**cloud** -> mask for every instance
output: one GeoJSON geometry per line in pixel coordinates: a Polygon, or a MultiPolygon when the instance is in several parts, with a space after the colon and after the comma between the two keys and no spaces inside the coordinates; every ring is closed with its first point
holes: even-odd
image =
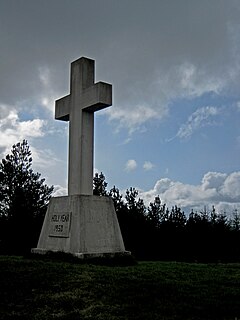
{"type": "Polygon", "coordinates": [[[215,190],[219,191],[219,189],[223,184],[225,181],[227,177],[227,174],[223,173],[213,172],[209,172],[205,174],[202,180],[202,185],[201,183],[202,190],[213,189],[217,189],[215,190]]]}
{"type": "Polygon", "coordinates": [[[0,119],[0,129],[1,133],[0,140],[0,148],[5,151],[5,150],[10,148],[13,144],[22,140],[32,138],[43,137],[44,133],[43,128],[47,121],[40,119],[36,119],[25,121],[20,121],[18,114],[16,110],[11,108],[9,112],[6,112],[6,106],[0,106],[0,112],[2,109],[5,116],[0,119]]]}
{"type": "Polygon", "coordinates": [[[232,173],[228,176],[226,178],[223,185],[221,187],[220,193],[225,197],[229,197],[233,202],[240,199],[240,172],[236,172],[232,173]]]}
{"type": "MultiPolygon", "coordinates": [[[[128,128],[130,133],[140,128],[142,125],[151,120],[162,120],[168,116],[170,112],[169,104],[177,99],[192,99],[203,95],[212,92],[220,94],[226,85],[226,79],[222,79],[218,76],[211,75],[203,66],[199,66],[193,63],[188,62],[188,63],[185,62],[169,66],[168,70],[165,70],[161,64],[157,63],[157,68],[148,79],[148,84],[135,79],[134,83],[138,83],[139,88],[131,84],[129,86],[133,86],[126,102],[124,97],[121,97],[121,102],[117,101],[117,106],[107,109],[106,113],[109,117],[109,121],[118,121],[118,129],[124,128],[128,128]]],[[[192,115],[200,117],[200,113],[210,116],[217,108],[210,106],[208,106],[198,110],[199,114],[194,114],[192,115]]]]}
{"type": "Polygon", "coordinates": [[[178,66],[178,75],[180,82],[180,87],[183,91],[183,96],[198,97],[208,92],[213,92],[217,94],[224,88],[225,83],[224,79],[219,78],[215,78],[212,74],[209,75],[205,69],[198,67],[192,63],[186,62],[178,66]]]}
{"type": "MultiPolygon", "coordinates": [[[[4,105],[0,105],[0,115],[1,113],[0,122],[0,133],[1,131],[0,140],[0,154],[1,158],[5,158],[6,154],[10,152],[11,148],[15,143],[20,142],[24,139],[28,140],[31,142],[36,138],[42,138],[45,134],[44,129],[47,124],[45,120],[40,119],[36,119],[24,121],[21,121],[16,110],[14,108],[4,105]]],[[[53,153],[49,150],[38,150],[31,145],[31,151],[34,159],[34,163],[38,166],[43,167],[47,165],[51,165],[54,158],[53,153]]]]}
{"type": "Polygon", "coordinates": [[[125,166],[125,170],[128,172],[133,171],[137,168],[137,162],[133,159],[131,159],[127,161],[125,166]]]}
{"type": "MultiPolygon", "coordinates": [[[[0,152],[7,146],[5,131],[9,130],[9,146],[19,140],[19,132],[25,130],[30,139],[32,132],[43,132],[40,126],[45,116],[54,111],[54,100],[69,94],[69,82],[70,63],[83,55],[96,60],[96,81],[104,81],[113,84],[113,106],[106,110],[107,116],[116,129],[131,133],[146,127],[152,120],[156,120],[156,127],[163,138],[165,133],[160,131],[176,127],[176,120],[171,117],[178,106],[178,99],[190,101],[194,107],[195,98],[213,96],[220,100],[239,99],[240,65],[240,29],[239,25],[240,3],[235,0],[221,1],[217,0],[205,1],[167,1],[151,0],[151,4],[147,1],[132,0],[108,1],[93,1],[72,1],[71,6],[65,0],[15,1],[13,10],[12,1],[2,0],[0,4],[0,18],[1,58],[4,63],[0,64],[0,105],[5,106],[0,109],[0,119],[7,119],[0,141],[0,152]],[[26,121],[34,118],[38,121],[34,123],[26,121]]],[[[207,113],[206,109],[201,113],[192,115],[177,133],[180,140],[189,137],[206,123],[211,126],[216,116],[207,113]]],[[[45,143],[56,149],[61,147],[49,140],[45,143]]],[[[129,137],[124,141],[129,142],[129,137]]]]}
{"type": "Polygon", "coordinates": [[[54,185],[54,190],[52,196],[56,197],[65,196],[67,195],[67,188],[65,188],[59,185],[54,185]]]}
{"type": "Polygon", "coordinates": [[[171,180],[167,178],[163,178],[157,181],[153,189],[145,192],[140,190],[139,196],[143,198],[146,204],[153,201],[156,196],[159,195],[163,203],[166,203],[168,207],[176,205],[181,207],[187,214],[191,212],[192,209],[199,211],[203,210],[204,206],[211,208],[213,204],[219,212],[223,213],[225,210],[230,216],[235,209],[240,209],[240,172],[233,172],[229,174],[216,172],[208,172],[203,176],[201,184],[197,185],[184,184],[180,182],[171,180]]]}
{"type": "Polygon", "coordinates": [[[203,127],[208,126],[215,124],[212,120],[215,116],[219,114],[219,110],[215,107],[211,106],[206,106],[208,107],[203,107],[198,109],[193,113],[189,116],[187,122],[181,126],[176,136],[180,138],[181,139],[185,139],[190,137],[194,132],[203,127]]]}
{"type": "Polygon", "coordinates": [[[95,59],[97,63],[97,81],[100,74],[103,80],[114,84],[114,108],[110,108],[108,114],[110,119],[117,122],[121,127],[135,130],[151,119],[162,119],[168,115],[170,102],[179,97],[196,97],[208,92],[220,94],[230,88],[237,88],[240,78],[240,66],[239,49],[240,45],[239,18],[239,3],[235,1],[221,2],[215,0],[208,2],[151,1],[151,5],[143,1],[121,1],[117,4],[108,0],[103,7],[101,1],[75,1],[71,6],[61,0],[34,2],[27,0],[22,3],[16,2],[14,13],[10,2],[2,1],[0,10],[2,25],[0,32],[1,40],[1,55],[4,62],[0,67],[0,103],[11,105],[18,101],[38,101],[42,109],[53,110],[53,101],[69,92],[69,63],[82,55],[95,59]],[[89,15],[85,12],[91,12],[91,25],[89,25],[89,15]],[[15,55],[18,51],[17,63],[15,55]]]}
{"type": "Polygon", "coordinates": [[[33,165],[37,170],[46,168],[47,166],[48,168],[55,167],[57,164],[63,162],[58,158],[56,156],[52,150],[48,149],[42,149],[34,147],[31,142],[31,144],[30,147],[32,155],[33,161],[33,165]]]}
{"type": "Polygon", "coordinates": [[[149,161],[145,161],[143,165],[143,169],[146,171],[152,170],[154,168],[154,164],[153,164],[149,161]]]}
{"type": "Polygon", "coordinates": [[[40,106],[41,106],[54,114],[55,108],[54,109],[55,104],[55,100],[59,98],[61,94],[57,91],[55,87],[56,85],[54,82],[55,80],[53,76],[53,72],[46,66],[39,66],[38,69],[38,77],[40,81],[40,89],[39,96],[35,99],[39,101],[40,106]]]}
{"type": "Polygon", "coordinates": [[[10,112],[14,112],[15,110],[13,106],[2,104],[0,104],[0,119],[1,121],[8,117],[10,113],[10,112]]]}
{"type": "Polygon", "coordinates": [[[132,105],[131,107],[125,108],[127,107],[119,108],[112,108],[108,109],[105,111],[108,116],[110,121],[118,121],[118,125],[117,128],[118,130],[125,127],[128,128],[130,134],[141,127],[141,125],[150,120],[151,119],[159,119],[163,118],[166,114],[167,112],[166,108],[160,108],[158,111],[151,107],[152,106],[142,105],[132,105]]]}

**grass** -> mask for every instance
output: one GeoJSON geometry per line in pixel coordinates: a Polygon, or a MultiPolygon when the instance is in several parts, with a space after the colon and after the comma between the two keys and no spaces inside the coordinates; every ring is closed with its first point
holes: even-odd
{"type": "Polygon", "coordinates": [[[167,320],[172,319],[216,319],[235,320],[240,319],[240,264],[195,264],[168,262],[140,262],[136,265],[126,267],[74,263],[47,259],[36,259],[0,256],[0,319],[65,319],[94,319],[99,320],[106,319],[111,320],[124,319],[163,319],[167,320]]]}

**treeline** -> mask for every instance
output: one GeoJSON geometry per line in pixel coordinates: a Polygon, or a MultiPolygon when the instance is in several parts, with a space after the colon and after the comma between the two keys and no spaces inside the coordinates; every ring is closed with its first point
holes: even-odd
{"type": "Polygon", "coordinates": [[[239,213],[235,212],[232,219],[227,218],[226,214],[217,213],[213,205],[212,211],[192,212],[187,215],[179,207],[175,206],[169,209],[166,205],[162,203],[160,198],[156,197],[153,203],[146,206],[141,198],[138,197],[138,191],[134,188],[127,189],[125,195],[121,194],[118,188],[114,187],[108,192],[104,174],[95,174],[93,181],[95,195],[106,196],[111,196],[113,200],[121,229],[126,249],[131,251],[135,255],[137,259],[156,260],[167,260],[209,262],[229,262],[240,261],[240,218],[239,213]]]}
{"type": "MultiPolygon", "coordinates": [[[[93,180],[93,194],[101,196],[110,196],[113,200],[121,229],[126,249],[130,251],[138,259],[192,261],[221,262],[240,261],[240,217],[237,211],[230,221],[225,214],[218,214],[213,206],[211,212],[192,212],[187,215],[177,206],[169,209],[157,196],[153,202],[146,206],[135,188],[126,189],[125,195],[121,194],[118,188],[114,187],[107,192],[107,183],[103,174],[96,174],[93,180]]],[[[27,140],[12,146],[11,154],[7,155],[0,163],[0,254],[24,254],[30,252],[31,248],[36,247],[46,210],[53,190],[53,186],[47,186],[39,173],[33,173],[32,164],[31,152],[27,140]]]]}

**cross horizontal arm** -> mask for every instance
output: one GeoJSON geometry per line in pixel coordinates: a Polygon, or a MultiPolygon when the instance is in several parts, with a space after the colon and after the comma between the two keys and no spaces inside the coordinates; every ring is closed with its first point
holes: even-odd
{"type": "Polygon", "coordinates": [[[93,86],[84,90],[82,97],[81,104],[84,111],[90,112],[94,112],[102,109],[112,105],[112,85],[102,82],[98,82],[93,86]]]}
{"type": "Polygon", "coordinates": [[[55,119],[65,121],[69,121],[70,107],[70,95],[68,95],[60,99],[56,100],[55,105],[55,119]]]}

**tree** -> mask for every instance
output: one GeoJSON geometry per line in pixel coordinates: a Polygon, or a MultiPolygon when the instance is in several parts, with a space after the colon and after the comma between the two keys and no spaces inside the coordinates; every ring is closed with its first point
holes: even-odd
{"type": "Polygon", "coordinates": [[[126,247],[137,257],[141,259],[147,259],[149,252],[149,244],[151,240],[149,236],[151,230],[149,221],[147,218],[147,211],[143,199],[138,197],[138,192],[135,188],[131,187],[126,190],[125,199],[126,206],[125,223],[122,224],[121,229],[124,230],[126,247]]]}
{"type": "Polygon", "coordinates": [[[93,194],[95,195],[102,196],[106,196],[107,194],[107,189],[106,191],[107,186],[107,182],[105,181],[105,177],[103,173],[101,172],[100,174],[96,173],[93,179],[93,194]]]}
{"type": "Polygon", "coordinates": [[[161,224],[163,224],[167,218],[168,216],[168,210],[166,210],[166,204],[161,204],[161,200],[159,196],[157,196],[156,198],[155,196],[154,202],[150,202],[148,209],[147,215],[147,219],[149,220],[153,227],[160,228],[161,224]]]}
{"type": "Polygon", "coordinates": [[[184,227],[186,224],[187,219],[186,218],[184,211],[180,210],[182,209],[180,208],[175,205],[172,209],[169,215],[169,219],[168,220],[171,225],[176,228],[184,228],[184,227]]]}
{"type": "Polygon", "coordinates": [[[53,186],[49,187],[44,183],[46,179],[41,179],[41,173],[33,173],[31,152],[27,141],[23,140],[21,144],[20,142],[12,146],[11,154],[7,155],[0,163],[0,221],[2,230],[1,237],[2,247],[13,252],[20,253],[25,252],[36,244],[49,200],[53,190],[53,186]]]}
{"type": "Polygon", "coordinates": [[[113,186],[112,190],[111,188],[108,195],[111,197],[114,203],[114,205],[117,215],[121,210],[126,209],[126,206],[123,200],[123,197],[119,190],[119,189],[114,186],[113,186]]]}
{"type": "Polygon", "coordinates": [[[236,208],[233,214],[233,218],[231,222],[232,226],[232,229],[235,231],[239,231],[240,229],[240,216],[237,209],[236,208]]]}

